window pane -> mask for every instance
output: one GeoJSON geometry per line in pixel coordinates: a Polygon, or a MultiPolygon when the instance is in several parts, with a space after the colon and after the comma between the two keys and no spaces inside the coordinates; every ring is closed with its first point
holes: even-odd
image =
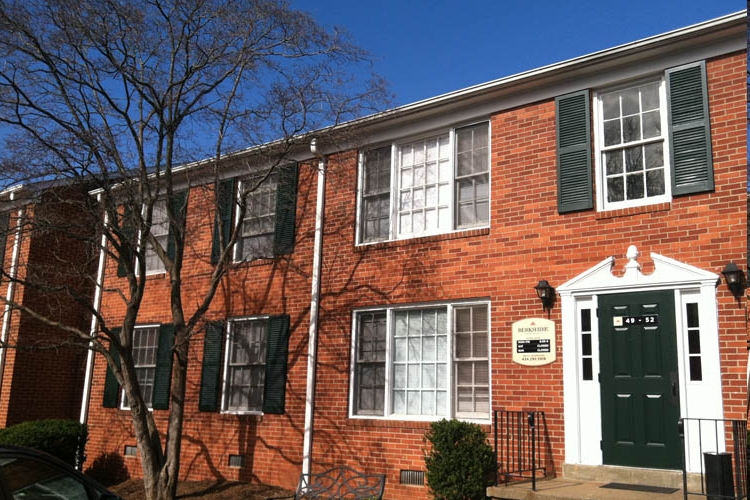
{"type": "Polygon", "coordinates": [[[647,196],[656,196],[661,195],[665,193],[665,188],[664,169],[659,169],[657,170],[650,170],[646,172],[647,196]]]}
{"type": "Polygon", "coordinates": [[[688,334],[689,354],[701,354],[700,337],[700,333],[697,329],[695,330],[689,330],[688,334]]]}
{"type": "Polygon", "coordinates": [[[621,96],[622,114],[624,116],[631,115],[639,113],[640,109],[639,96],[639,89],[635,88],[636,89],[628,89],[621,92],[621,96]]]}
{"type": "Polygon", "coordinates": [[[613,93],[602,96],[602,103],[603,117],[605,120],[609,120],[613,118],[619,118],[620,114],[620,109],[619,94],[613,93]]]}
{"type": "Polygon", "coordinates": [[[604,121],[604,145],[609,146],[619,144],[621,143],[621,125],[619,120],[604,121]]]}
{"type": "MultiPolygon", "coordinates": [[[[156,363],[156,355],[158,347],[158,343],[159,327],[149,327],[145,328],[136,328],[133,333],[133,358],[136,375],[146,406],[151,407],[152,403],[156,363]]],[[[128,406],[127,400],[124,400],[124,405],[128,406]]]]}
{"type": "Polygon", "coordinates": [[[581,336],[582,342],[582,347],[581,351],[583,356],[592,356],[592,341],[591,334],[586,333],[581,336]]]}
{"type": "Polygon", "coordinates": [[[581,321],[581,330],[585,332],[591,331],[591,309],[583,309],[580,311],[581,321]]]}
{"type": "Polygon", "coordinates": [[[607,180],[608,196],[608,201],[613,202],[624,201],[624,182],[622,177],[617,177],[615,178],[611,178],[607,180]]]}
{"type": "Polygon", "coordinates": [[[459,177],[486,172],[488,163],[488,124],[485,123],[456,130],[456,152],[457,174],[459,177]]]}
{"type": "Polygon", "coordinates": [[[699,328],[698,304],[696,303],[688,303],[686,306],[688,328],[699,328]]]}
{"type": "Polygon", "coordinates": [[[665,180],[670,173],[666,171],[664,155],[662,115],[660,91],[661,81],[646,84],[619,91],[601,95],[599,99],[602,119],[603,136],[600,140],[600,147],[607,149],[601,152],[603,167],[606,176],[607,202],[614,203],[666,195],[665,180]],[[654,169],[655,173],[648,175],[617,177],[623,172],[634,174],[654,169]]]}
{"type": "Polygon", "coordinates": [[[702,363],[700,357],[691,357],[689,362],[690,366],[690,381],[702,381],[702,363]]]}
{"type": "Polygon", "coordinates": [[[623,142],[630,142],[635,141],[641,139],[640,117],[636,115],[637,116],[629,116],[624,118],[622,126],[623,132],[622,136],[623,138],[623,142]]]}
{"type": "Polygon", "coordinates": [[[701,347],[699,315],[698,303],[687,303],[685,308],[687,323],[687,332],[689,360],[690,381],[698,381],[702,380],[702,370],[701,347]]]}
{"type": "MultiPolygon", "coordinates": [[[[150,233],[157,241],[164,251],[166,251],[169,231],[169,221],[166,204],[166,200],[162,199],[154,203],[152,211],[152,224],[150,233]]],[[[150,240],[146,238],[145,264],[147,272],[157,272],[165,270],[164,264],[157,254],[150,240]]]]}
{"type": "Polygon", "coordinates": [[[591,358],[584,358],[582,361],[582,376],[583,380],[587,380],[588,381],[593,380],[593,366],[591,358]]]}
{"type": "Polygon", "coordinates": [[[642,109],[645,111],[659,109],[660,104],[659,101],[659,83],[652,83],[641,87],[641,95],[642,109]]]}
{"type": "Polygon", "coordinates": [[[9,495],[7,498],[20,499],[38,499],[85,500],[89,498],[86,488],[77,478],[56,467],[35,458],[16,456],[12,458],[4,459],[0,465],[9,495]]]}
{"type": "Polygon", "coordinates": [[[631,200],[634,199],[639,199],[644,197],[644,181],[643,174],[639,173],[634,174],[626,175],[627,185],[627,199],[631,200]]]}
{"type": "Polygon", "coordinates": [[[259,185],[260,179],[253,178],[243,181],[243,186],[246,210],[242,223],[242,234],[239,243],[239,260],[249,260],[273,257],[273,250],[277,186],[276,177],[272,176],[267,178],[259,185]]]}
{"type": "Polygon", "coordinates": [[[443,177],[438,165],[442,163],[450,165],[450,151],[446,146],[448,142],[448,136],[441,136],[401,146],[399,157],[401,161],[400,167],[399,205],[398,209],[400,217],[399,235],[421,234],[425,232],[437,230],[442,227],[441,221],[436,217],[437,211],[440,207],[447,208],[450,200],[442,198],[440,194],[442,188],[450,188],[451,176],[443,177]],[[433,174],[438,173],[438,178],[433,174]]]}
{"type": "Polygon", "coordinates": [[[247,321],[235,321],[230,324],[229,345],[227,356],[227,379],[226,386],[227,400],[224,409],[234,411],[261,411],[263,401],[268,325],[266,320],[251,320],[247,321]]]}
{"type": "Polygon", "coordinates": [[[643,137],[646,138],[659,137],[661,134],[661,120],[659,111],[651,111],[653,112],[644,113],[643,118],[643,137]]]}
{"type": "Polygon", "coordinates": [[[361,313],[357,316],[357,360],[355,377],[356,393],[356,414],[371,414],[382,415],[384,407],[386,343],[387,339],[387,317],[385,311],[361,313]]]}
{"type": "Polygon", "coordinates": [[[606,172],[607,175],[612,175],[621,174],[623,171],[623,166],[622,151],[615,151],[606,153],[605,152],[606,172]]]}
{"type": "Polygon", "coordinates": [[[646,164],[646,169],[652,169],[662,167],[664,166],[663,153],[663,143],[661,142],[644,145],[646,164]]]}
{"type": "Polygon", "coordinates": [[[444,386],[445,368],[447,361],[443,347],[445,334],[439,332],[446,329],[438,324],[445,321],[445,308],[396,311],[394,315],[396,327],[394,331],[393,380],[392,396],[394,413],[405,413],[411,415],[436,415],[438,404],[436,389],[444,386]],[[398,352],[405,348],[407,353],[398,352]]]}
{"type": "Polygon", "coordinates": [[[363,191],[366,195],[375,194],[381,194],[390,190],[390,182],[391,164],[390,160],[391,154],[391,147],[388,146],[369,151],[364,154],[364,182],[363,191]]]}
{"type": "Polygon", "coordinates": [[[643,164],[642,147],[625,148],[625,156],[626,172],[635,172],[643,170],[643,164]]]}
{"type": "Polygon", "coordinates": [[[483,413],[488,404],[489,384],[488,343],[488,309],[486,305],[454,307],[454,325],[455,361],[454,374],[456,397],[456,412],[467,416],[471,416],[478,412],[483,413]]]}

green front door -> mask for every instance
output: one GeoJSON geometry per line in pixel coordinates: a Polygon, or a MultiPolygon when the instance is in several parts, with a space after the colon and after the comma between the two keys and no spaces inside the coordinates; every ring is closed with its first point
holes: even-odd
{"type": "Polygon", "coordinates": [[[674,293],[669,291],[599,295],[600,377],[602,416],[602,451],[604,464],[652,468],[680,469],[681,465],[681,454],[678,425],[680,415],[678,383],[674,293]]]}

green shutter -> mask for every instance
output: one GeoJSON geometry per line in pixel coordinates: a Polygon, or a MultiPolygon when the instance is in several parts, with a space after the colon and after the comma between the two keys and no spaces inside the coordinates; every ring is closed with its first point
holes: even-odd
{"type": "Polygon", "coordinates": [[[285,394],[287,371],[287,362],[290,319],[288,315],[269,317],[269,325],[267,355],[265,374],[265,384],[264,391],[263,412],[270,414],[283,414],[285,406],[285,394]]]}
{"type": "Polygon", "coordinates": [[[203,356],[199,402],[199,411],[213,412],[218,410],[218,401],[221,363],[221,356],[223,325],[221,322],[209,322],[206,327],[203,356]]]}
{"type": "MultiPolygon", "coordinates": [[[[103,400],[102,406],[106,408],[117,408],[119,405],[120,387],[115,375],[107,362],[103,400]]],[[[118,367],[120,363],[119,353],[112,342],[110,345],[109,351],[118,367]]],[[[115,328],[110,331],[113,336],[119,336],[121,329],[119,328],[115,328]]]]}
{"type": "Polygon", "coordinates": [[[669,106],[670,136],[670,154],[672,169],[672,195],[681,195],[714,190],[714,183],[708,102],[707,93],[705,60],[700,62],[666,70],[667,94],[669,106]]]}
{"type": "Polygon", "coordinates": [[[127,266],[126,262],[130,262],[131,266],[134,260],[134,256],[132,252],[136,245],[135,239],[136,231],[136,227],[131,206],[125,206],[122,221],[122,231],[125,242],[119,246],[121,247],[119,254],[117,276],[119,277],[123,277],[127,275],[127,266]]]}
{"type": "MultiPolygon", "coordinates": [[[[175,222],[178,226],[182,226],[183,221],[186,211],[187,191],[180,191],[173,194],[171,202],[172,204],[172,211],[175,217],[175,222]]],[[[176,242],[173,230],[172,225],[170,222],[167,245],[167,255],[171,261],[175,258],[176,242]]]]}
{"type": "Polygon", "coordinates": [[[591,171],[591,145],[589,99],[589,90],[585,90],[556,97],[557,166],[558,182],[558,212],[563,213],[589,209],[593,208],[593,185],[591,171]]]}
{"type": "Polygon", "coordinates": [[[4,262],[9,229],[9,215],[6,211],[0,214],[0,269],[4,269],[4,262]]]}
{"type": "Polygon", "coordinates": [[[211,264],[217,264],[223,249],[222,242],[227,242],[231,236],[233,207],[235,179],[231,178],[220,181],[217,188],[217,212],[214,220],[211,260],[211,264]]]}
{"type": "Polygon", "coordinates": [[[169,405],[171,376],[174,340],[174,326],[170,324],[165,324],[160,326],[154,379],[152,408],[161,410],[168,409],[169,405]]]}
{"type": "Polygon", "coordinates": [[[293,251],[295,240],[295,229],[297,186],[297,164],[290,164],[279,169],[279,179],[277,191],[276,208],[276,217],[274,251],[275,255],[289,254],[293,251]]]}

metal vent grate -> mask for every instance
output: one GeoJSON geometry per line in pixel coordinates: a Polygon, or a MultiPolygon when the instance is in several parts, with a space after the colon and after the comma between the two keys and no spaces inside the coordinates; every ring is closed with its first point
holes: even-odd
{"type": "Polygon", "coordinates": [[[400,484],[409,485],[424,486],[424,471],[410,470],[400,470],[400,484]]]}
{"type": "Polygon", "coordinates": [[[245,464],[245,456],[243,455],[229,455],[228,464],[231,467],[243,467],[245,464]]]}
{"type": "Polygon", "coordinates": [[[127,445],[126,445],[124,450],[124,454],[125,456],[136,457],[137,455],[137,446],[127,445]]]}

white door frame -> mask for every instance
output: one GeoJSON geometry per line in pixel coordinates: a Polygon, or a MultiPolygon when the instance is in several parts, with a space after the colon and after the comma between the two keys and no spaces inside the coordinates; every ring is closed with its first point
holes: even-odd
{"type": "MultiPolygon", "coordinates": [[[[723,408],[721,384],[716,287],[719,280],[718,275],[652,252],[650,256],[654,264],[654,272],[648,275],[642,273],[638,262],[639,252],[632,244],[626,255],[628,260],[620,276],[613,274],[614,257],[609,257],[557,288],[561,298],[562,316],[562,346],[564,397],[565,462],[570,464],[601,465],[601,404],[598,378],[599,368],[598,323],[596,319],[597,295],[604,294],[659,290],[674,290],[675,304],[681,417],[723,419],[723,408]],[[683,314],[687,303],[697,303],[700,323],[700,338],[702,377],[700,381],[690,380],[686,322],[683,314]],[[581,345],[580,318],[582,309],[591,309],[591,325],[593,380],[583,380],[581,366],[581,345]]],[[[688,471],[699,471],[701,466],[695,438],[691,439],[692,432],[688,429],[686,437],[688,471]]],[[[721,439],[720,448],[725,444],[721,439]]]]}

